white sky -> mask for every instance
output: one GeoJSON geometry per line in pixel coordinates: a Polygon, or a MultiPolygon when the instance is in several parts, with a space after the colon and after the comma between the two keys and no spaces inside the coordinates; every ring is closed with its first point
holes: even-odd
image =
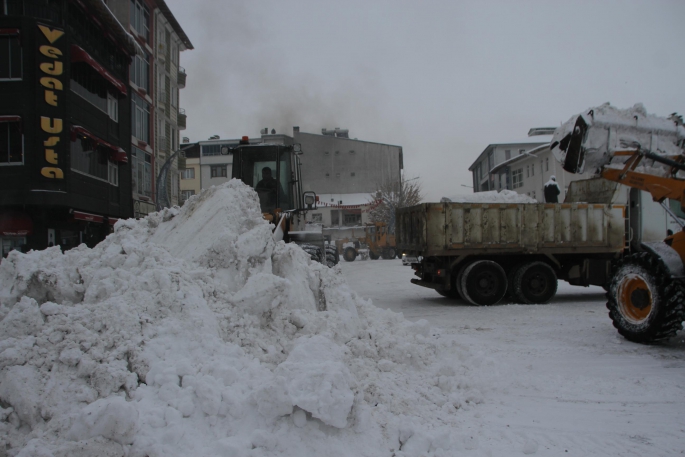
{"type": "Polygon", "coordinates": [[[679,1],[389,1],[267,0],[261,1],[165,0],[196,49],[181,53],[181,64],[188,71],[187,87],[181,91],[181,106],[188,113],[188,128],[180,134],[198,142],[218,133],[223,139],[257,135],[263,126],[291,136],[294,124],[306,132],[320,133],[322,128],[348,128],[353,138],[403,146],[406,178],[420,176],[426,199],[436,201],[442,196],[470,192],[471,176],[467,169],[488,144],[523,139],[530,127],[557,126],[578,112],[608,101],[622,109],[641,101],[649,112],[662,116],[685,111],[683,44],[685,40],[685,2],[679,1]]]}

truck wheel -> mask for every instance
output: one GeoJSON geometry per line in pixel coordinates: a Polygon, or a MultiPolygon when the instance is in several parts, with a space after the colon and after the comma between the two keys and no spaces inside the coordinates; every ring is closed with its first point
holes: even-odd
{"type": "Polygon", "coordinates": [[[382,255],[383,259],[390,260],[395,258],[396,256],[396,252],[394,248],[388,248],[382,251],[382,255]]]}
{"type": "Polygon", "coordinates": [[[369,252],[369,256],[372,260],[376,260],[380,258],[380,256],[376,253],[370,250],[369,252]]]}
{"type": "Polygon", "coordinates": [[[518,303],[518,298],[514,290],[514,279],[520,268],[521,268],[526,264],[517,264],[507,272],[507,285],[508,283],[507,291],[505,295],[507,299],[512,301],[512,303],[518,303]]]}
{"type": "Polygon", "coordinates": [[[685,287],[680,280],[670,278],[669,273],[658,258],[645,251],[625,257],[618,265],[607,294],[607,307],[614,326],[622,336],[631,341],[639,343],[653,343],[670,338],[682,329],[682,322],[685,315],[683,304],[685,300],[685,287]]]}
{"type": "Polygon", "coordinates": [[[515,299],[520,303],[529,304],[541,304],[548,303],[555,295],[557,290],[558,284],[557,276],[551,266],[544,262],[540,261],[536,261],[525,264],[517,269],[513,279],[513,283],[510,287],[513,291],[515,299]]]}
{"type": "Polygon", "coordinates": [[[357,255],[357,254],[356,250],[352,247],[348,247],[344,249],[343,257],[347,262],[351,262],[355,260],[357,255]]]}
{"type": "Polygon", "coordinates": [[[475,305],[493,305],[503,298],[507,289],[507,282],[506,275],[502,267],[494,261],[484,260],[480,260],[472,263],[466,267],[461,275],[461,293],[466,300],[475,305]]]}

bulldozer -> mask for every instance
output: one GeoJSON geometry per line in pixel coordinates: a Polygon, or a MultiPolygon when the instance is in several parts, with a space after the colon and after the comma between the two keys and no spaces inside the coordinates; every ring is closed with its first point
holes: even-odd
{"type": "Polygon", "coordinates": [[[301,175],[301,146],[297,144],[288,145],[267,143],[250,144],[249,137],[244,135],[237,146],[222,148],[221,155],[233,155],[232,178],[236,178],[255,189],[259,198],[261,210],[265,219],[274,225],[273,236],[276,241],[292,242],[298,244],[315,260],[332,267],[338,263],[338,254],[334,245],[325,244],[322,231],[306,231],[306,213],[317,208],[318,199],[314,191],[303,191],[301,175]]]}
{"type": "Polygon", "coordinates": [[[347,262],[353,262],[359,254],[365,261],[367,249],[368,251],[368,257],[374,260],[381,258],[388,260],[396,258],[397,254],[394,234],[389,233],[387,224],[384,222],[373,222],[375,223],[365,225],[360,234],[353,233],[351,237],[336,240],[336,244],[338,251],[343,253],[343,257],[347,262]]]}
{"type": "Polygon", "coordinates": [[[566,171],[573,173],[583,173],[585,169],[592,170],[603,179],[648,192],[679,225],[680,230],[666,235],[663,241],[641,243],[636,247],[627,248],[623,255],[612,265],[611,279],[606,289],[607,307],[614,326],[622,336],[633,342],[649,344],[666,340],[674,336],[681,329],[685,313],[685,160],[685,131],[681,117],[675,114],[666,119],[648,114],[641,105],[635,105],[632,109],[620,110],[606,104],[574,116],[555,131],[550,147],[555,157],[566,171]]]}

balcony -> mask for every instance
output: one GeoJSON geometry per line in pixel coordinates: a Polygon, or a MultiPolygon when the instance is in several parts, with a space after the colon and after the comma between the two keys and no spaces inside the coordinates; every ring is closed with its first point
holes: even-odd
{"type": "Polygon", "coordinates": [[[177,83],[179,88],[184,88],[186,85],[186,80],[187,76],[184,68],[179,66],[178,70],[177,83]]]}
{"type": "Polygon", "coordinates": [[[178,112],[177,119],[177,125],[179,129],[180,130],[184,130],[186,129],[187,121],[187,117],[185,113],[185,110],[181,108],[180,107],[178,112]]]}

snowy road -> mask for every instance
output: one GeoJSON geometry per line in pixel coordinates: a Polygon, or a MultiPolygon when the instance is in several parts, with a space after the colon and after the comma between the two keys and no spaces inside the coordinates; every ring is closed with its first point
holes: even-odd
{"type": "Polygon", "coordinates": [[[644,346],[628,342],[618,335],[606,313],[602,289],[574,287],[560,281],[558,296],[548,305],[500,305],[489,307],[476,307],[441,297],[433,291],[411,284],[412,270],[397,261],[369,261],[341,262],[341,268],[351,287],[379,307],[401,312],[410,320],[426,319],[433,326],[441,328],[445,338],[453,338],[456,349],[466,348],[480,363],[471,379],[479,380],[482,397],[462,413],[463,454],[500,456],[525,454],[579,456],[662,456],[685,455],[685,330],[664,346],[644,346]]]}

